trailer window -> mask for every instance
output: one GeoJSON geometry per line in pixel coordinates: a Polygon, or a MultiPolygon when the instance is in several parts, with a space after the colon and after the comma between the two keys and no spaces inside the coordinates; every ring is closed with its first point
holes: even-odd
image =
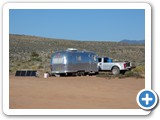
{"type": "Polygon", "coordinates": [[[64,59],[62,58],[53,58],[52,60],[52,64],[62,64],[64,59]]]}
{"type": "Polygon", "coordinates": [[[92,55],[92,58],[95,63],[97,60],[97,56],[96,55],[92,55]]]}
{"type": "Polygon", "coordinates": [[[77,56],[77,61],[81,61],[82,60],[81,56],[77,56]]]}

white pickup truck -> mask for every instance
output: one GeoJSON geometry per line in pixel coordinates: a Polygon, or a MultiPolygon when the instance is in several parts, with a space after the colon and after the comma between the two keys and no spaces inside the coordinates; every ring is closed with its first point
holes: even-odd
{"type": "Polygon", "coordinates": [[[98,65],[99,71],[111,71],[113,75],[116,75],[122,73],[123,75],[126,71],[131,70],[132,66],[131,68],[131,63],[129,62],[113,62],[112,59],[111,59],[107,57],[101,57],[99,58],[98,59],[98,65]]]}

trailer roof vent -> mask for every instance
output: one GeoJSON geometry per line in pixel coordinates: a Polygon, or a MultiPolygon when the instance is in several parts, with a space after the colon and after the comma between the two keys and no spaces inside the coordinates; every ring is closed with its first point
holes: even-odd
{"type": "Polygon", "coordinates": [[[73,48],[68,48],[67,51],[79,51],[77,49],[73,48]]]}

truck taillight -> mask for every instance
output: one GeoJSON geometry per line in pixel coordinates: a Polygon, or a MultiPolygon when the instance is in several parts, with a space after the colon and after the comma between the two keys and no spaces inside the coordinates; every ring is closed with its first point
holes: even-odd
{"type": "Polygon", "coordinates": [[[126,68],[126,62],[124,65],[124,68],[126,68]]]}

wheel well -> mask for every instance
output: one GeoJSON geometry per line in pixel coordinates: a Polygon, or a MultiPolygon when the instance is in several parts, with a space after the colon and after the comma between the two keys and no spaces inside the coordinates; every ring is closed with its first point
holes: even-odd
{"type": "Polygon", "coordinates": [[[116,68],[121,69],[119,67],[115,65],[115,66],[112,67],[111,70],[115,67],[118,67],[116,68]]]}

